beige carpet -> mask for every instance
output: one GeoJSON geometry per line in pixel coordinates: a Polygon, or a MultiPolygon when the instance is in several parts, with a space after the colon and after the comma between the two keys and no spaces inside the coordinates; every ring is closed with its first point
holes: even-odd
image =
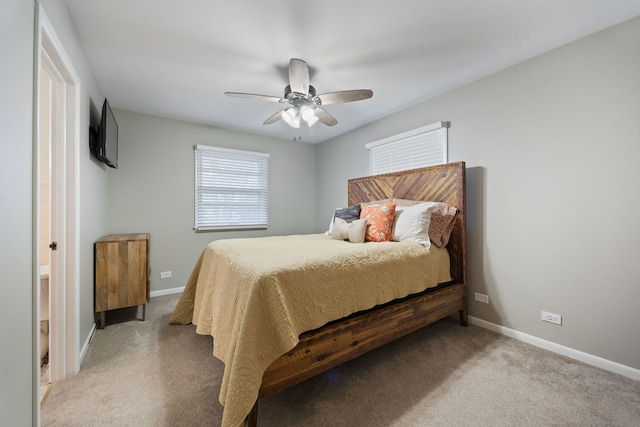
{"type": "MultiPolygon", "coordinates": [[[[554,354],[496,334],[473,325],[463,329],[454,318],[446,319],[329,372],[262,401],[259,414],[259,427],[276,426],[509,426],[640,426],[640,383],[554,354]]],[[[168,319],[179,295],[152,298],[148,306],[146,321],[131,320],[135,313],[132,309],[108,313],[106,328],[96,333],[79,374],[56,384],[42,411],[42,426],[219,426],[222,412],[218,397],[223,364],[212,357],[212,338],[196,335],[193,326],[168,325],[168,319]]]]}

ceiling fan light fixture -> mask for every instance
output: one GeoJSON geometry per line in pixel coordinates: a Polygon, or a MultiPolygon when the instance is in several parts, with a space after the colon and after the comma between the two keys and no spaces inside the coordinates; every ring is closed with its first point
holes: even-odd
{"type": "Polygon", "coordinates": [[[309,127],[313,126],[319,119],[318,118],[315,114],[308,120],[306,120],[307,123],[309,127]]]}
{"type": "Polygon", "coordinates": [[[302,106],[300,112],[302,119],[307,122],[311,121],[315,116],[315,113],[311,107],[307,106],[302,106]]]}
{"type": "Polygon", "coordinates": [[[292,107],[282,112],[282,117],[286,123],[290,126],[294,128],[299,128],[300,126],[300,121],[301,117],[297,109],[298,108],[292,107]]]}
{"type": "Polygon", "coordinates": [[[333,126],[337,124],[337,120],[320,106],[350,102],[372,98],[374,92],[369,89],[363,89],[332,92],[316,95],[316,90],[309,82],[309,70],[305,61],[293,57],[289,62],[289,84],[285,88],[283,97],[237,92],[226,92],[224,95],[243,98],[256,98],[272,102],[287,103],[292,106],[279,111],[264,121],[263,125],[269,125],[281,118],[290,126],[298,129],[302,120],[310,127],[319,121],[328,126],[333,126]]]}
{"type": "Polygon", "coordinates": [[[293,126],[294,119],[296,118],[297,114],[297,110],[293,107],[291,107],[282,112],[282,117],[287,124],[291,126],[293,126]]]}

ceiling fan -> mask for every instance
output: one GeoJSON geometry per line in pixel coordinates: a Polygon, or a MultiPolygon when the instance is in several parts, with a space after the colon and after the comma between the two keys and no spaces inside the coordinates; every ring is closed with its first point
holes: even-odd
{"type": "Polygon", "coordinates": [[[292,127],[299,128],[302,120],[310,127],[318,121],[330,126],[337,124],[337,120],[320,106],[357,101],[373,97],[373,93],[370,89],[351,90],[332,92],[317,95],[314,87],[309,84],[309,70],[306,62],[300,59],[292,58],[289,63],[289,85],[285,87],[284,97],[235,92],[224,92],[227,96],[259,99],[272,102],[287,103],[291,106],[276,113],[263,122],[266,125],[274,123],[281,118],[292,127]]]}

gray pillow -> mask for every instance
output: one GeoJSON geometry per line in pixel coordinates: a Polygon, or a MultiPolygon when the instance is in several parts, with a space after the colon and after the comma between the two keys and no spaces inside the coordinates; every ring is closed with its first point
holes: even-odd
{"type": "Polygon", "coordinates": [[[352,222],[352,221],[360,219],[360,214],[361,208],[360,204],[352,206],[343,208],[337,208],[335,211],[334,218],[340,218],[344,220],[348,223],[352,222]]]}

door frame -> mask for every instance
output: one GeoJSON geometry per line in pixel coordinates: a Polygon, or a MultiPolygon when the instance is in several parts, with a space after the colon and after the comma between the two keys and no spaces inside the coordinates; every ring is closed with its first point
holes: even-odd
{"type": "MultiPolygon", "coordinates": [[[[56,190],[52,194],[52,204],[57,204],[56,224],[52,224],[52,240],[59,242],[56,257],[51,257],[50,286],[50,376],[52,383],[79,372],[80,355],[79,343],[79,198],[80,95],[81,91],[80,80],[40,2],[36,2],[36,42],[34,72],[34,182],[33,202],[35,207],[34,222],[34,270],[39,271],[40,221],[40,130],[40,69],[45,66],[57,83],[56,112],[51,114],[57,121],[51,136],[57,139],[52,145],[57,147],[57,161],[56,170],[52,172],[52,182],[56,181],[56,190]],[[58,257],[56,268],[52,265],[58,257]]],[[[34,329],[35,343],[34,350],[39,352],[40,306],[40,280],[34,282],[34,329]]],[[[39,358],[34,354],[38,375],[34,379],[34,399],[39,410],[39,358]]]]}

